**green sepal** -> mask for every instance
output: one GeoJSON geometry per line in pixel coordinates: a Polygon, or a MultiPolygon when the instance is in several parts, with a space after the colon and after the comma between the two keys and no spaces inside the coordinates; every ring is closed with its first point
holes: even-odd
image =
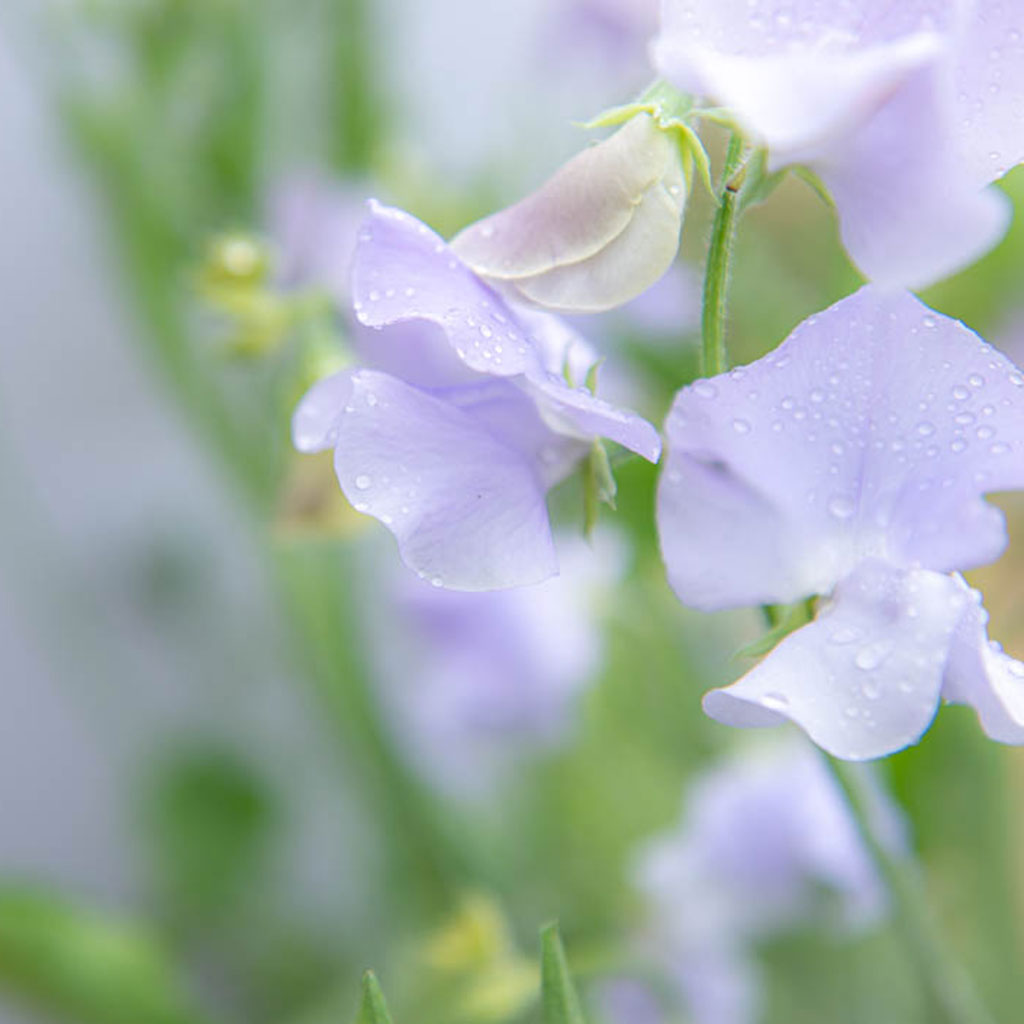
{"type": "Polygon", "coordinates": [[[543,1024],[586,1024],[579,998],[570,974],[557,923],[553,922],[541,929],[541,992],[543,1024]]]}
{"type": "Polygon", "coordinates": [[[361,1001],[355,1024],[392,1024],[392,1020],[381,988],[374,973],[368,969],[363,976],[361,1001]]]}
{"type": "Polygon", "coordinates": [[[656,81],[639,99],[631,103],[610,108],[580,126],[586,129],[619,126],[641,113],[649,114],[663,132],[676,133],[688,187],[692,184],[693,168],[697,170],[700,179],[707,189],[710,195],[714,196],[709,157],[699,137],[690,122],[690,118],[698,113],[690,96],[680,92],[664,82],[656,81]]]}
{"type": "Polygon", "coordinates": [[[759,638],[736,652],[733,658],[760,658],[775,648],[780,641],[790,634],[808,623],[813,618],[816,598],[811,597],[789,605],[766,605],[763,609],[765,615],[772,624],[769,630],[759,638]]]}
{"type": "Polygon", "coordinates": [[[617,486],[606,448],[600,439],[595,439],[583,466],[584,514],[584,535],[590,539],[597,524],[600,504],[604,504],[615,510],[616,504],[617,486]]]}

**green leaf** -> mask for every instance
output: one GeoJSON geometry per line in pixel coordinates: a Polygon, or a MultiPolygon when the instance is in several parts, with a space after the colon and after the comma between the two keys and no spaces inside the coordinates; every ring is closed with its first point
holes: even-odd
{"type": "Polygon", "coordinates": [[[614,510],[617,491],[617,487],[607,451],[601,440],[595,439],[583,467],[584,513],[584,535],[590,538],[597,523],[600,503],[606,504],[614,510]]]}
{"type": "Polygon", "coordinates": [[[543,1024],[586,1024],[577,992],[571,978],[557,922],[553,922],[541,929],[541,986],[543,1017],[543,1024]]]}
{"type": "Polygon", "coordinates": [[[362,998],[358,1014],[356,1020],[356,1024],[392,1024],[392,1020],[380,985],[372,971],[366,971],[363,977],[362,998]]]}
{"type": "Polygon", "coordinates": [[[199,1024],[204,1018],[190,1006],[173,966],[150,933],[138,924],[75,905],[53,894],[18,888],[0,888],[0,990],[62,1019],[87,1024],[199,1024]]]}

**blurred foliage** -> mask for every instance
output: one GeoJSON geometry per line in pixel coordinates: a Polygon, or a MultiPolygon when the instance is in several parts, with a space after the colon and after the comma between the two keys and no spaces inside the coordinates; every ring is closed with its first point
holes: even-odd
{"type": "MultiPolygon", "coordinates": [[[[390,59],[367,0],[94,0],[63,26],[59,87],[70,132],[102,198],[143,341],[203,447],[245,504],[287,627],[295,673],[308,683],[336,740],[338,779],[356,780],[374,851],[367,875],[337,879],[361,898],[352,920],[297,921],[276,889],[275,852],[289,813],[250,762],[211,743],[156,752],[138,791],[138,827],[149,870],[142,902],[152,910],[151,931],[113,922],[49,894],[0,892],[0,986],[64,1018],[105,1024],[198,1022],[175,983],[178,970],[207,968],[204,990],[222,1020],[308,1024],[346,1019],[367,962],[386,970],[398,1022],[581,1024],[582,1018],[557,931],[544,931],[540,1002],[535,962],[521,952],[540,920],[560,918],[584,981],[632,969],[628,941],[639,911],[626,875],[636,844],[676,821],[685,784],[734,741],[731,733],[697,713],[701,693],[740,669],[726,657],[763,634],[755,616],[700,620],[682,610],[666,586],[652,524],[657,469],[637,458],[617,462],[614,523],[630,537],[634,561],[606,615],[608,654],[601,676],[583,698],[571,743],[532,762],[489,806],[465,808],[432,793],[395,748],[367,670],[358,547],[363,521],[339,499],[327,458],[299,463],[290,450],[287,417],[303,386],[344,361],[343,332],[322,295],[277,292],[266,215],[268,189],[290,156],[272,104],[287,74],[272,59],[282,26],[302,28],[302,56],[318,69],[324,104],[311,113],[322,168],[360,181],[372,174],[396,198],[446,230],[513,196],[494,196],[490,181],[463,193],[427,169],[398,163],[381,67],[390,59]],[[97,44],[106,55],[103,74],[93,74],[87,52],[97,44]]],[[[940,915],[1000,1020],[1013,1021],[1024,998],[1020,913],[1009,893],[1021,884],[1020,836],[1010,834],[1022,790],[1008,779],[1009,754],[983,738],[967,714],[946,710],[923,744],[892,759],[890,776],[909,815],[940,915]]],[[[777,344],[799,320],[856,287],[858,279],[839,246],[831,213],[807,183],[790,177],[743,221],[731,294],[728,341],[733,362],[747,362],[777,344]]],[[[925,1024],[901,946],[885,931],[845,942],[813,930],[765,945],[772,1023],[925,1024]]],[[[1024,263],[1022,209],[1008,240],[976,267],[928,293],[936,307],[989,329],[1018,301],[1024,263]]],[[[616,352],[646,393],[647,415],[660,423],[675,390],[698,372],[692,332],[667,346],[624,332],[616,352]]],[[[578,525],[582,506],[612,491],[599,455],[587,481],[567,480],[551,498],[556,518],[578,525]]],[[[684,232],[684,257],[693,260],[705,245],[710,203],[697,188],[684,232]]],[[[357,1024],[390,1021],[376,980],[367,975],[357,1024]]],[[[174,568],[156,565],[154,590],[174,592],[174,568]]],[[[1017,170],[1004,187],[1024,207],[1024,172],[1017,170]]]]}

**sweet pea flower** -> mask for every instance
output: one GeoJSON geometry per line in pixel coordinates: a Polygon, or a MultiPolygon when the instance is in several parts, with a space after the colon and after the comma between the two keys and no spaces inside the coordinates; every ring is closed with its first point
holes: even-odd
{"type": "Polygon", "coordinates": [[[607,139],[576,155],[538,190],[512,206],[467,227],[452,240],[452,247],[462,260],[478,274],[514,298],[561,312],[598,312],[614,308],[638,296],[667,270],[677,254],[689,173],[678,139],[649,113],[638,113],[607,139]]]}
{"type": "Polygon", "coordinates": [[[984,188],[1024,159],[1024,9],[1018,0],[891,0],[789,2],[766,0],[663,0],[661,31],[651,50],[658,70],[676,86],[722,106],[757,144],[767,147],[771,169],[804,164],[816,173],[833,196],[846,249],[865,275],[876,282],[911,288],[923,287],[972,263],[1002,237],[1010,218],[1010,203],[998,191],[984,188]]]}
{"type": "Polygon", "coordinates": [[[408,213],[372,202],[355,249],[352,280],[353,305],[360,324],[373,329],[359,344],[368,366],[346,370],[318,382],[300,403],[293,419],[293,442],[301,452],[335,449],[335,468],[342,490],[357,510],[373,515],[393,532],[404,563],[437,586],[481,591],[536,583],[558,572],[545,503],[546,490],[569,474],[599,436],[608,438],[654,462],[661,452],[658,434],[649,423],[565,382],[562,371],[586,352],[586,345],[567,326],[547,315],[514,309],[464,265],[440,237],[408,213]]]}
{"type": "MultiPolygon", "coordinates": [[[[758,1018],[761,985],[753,950],[755,944],[803,925],[837,924],[842,932],[857,931],[877,922],[885,910],[885,893],[839,791],[812,747],[791,737],[785,742],[742,750],[698,779],[691,787],[679,827],[648,844],[636,857],[632,875],[647,905],[647,943],[679,989],[694,1024],[748,1024],[758,1018]]],[[[904,821],[879,788],[871,786],[873,822],[882,841],[894,852],[906,848],[904,821]]]]}
{"type": "Polygon", "coordinates": [[[682,602],[704,610],[790,602],[819,594],[815,620],[793,632],[738,682],[705,695],[704,709],[717,720],[736,726],[765,726],[791,719],[828,752],[853,761],[886,755],[918,740],[933,719],[941,699],[973,705],[988,736],[1006,743],[1024,743],[1024,666],[988,642],[981,599],[956,572],[994,561],[1007,544],[1003,514],[983,500],[984,493],[1024,487],[1024,379],[1011,362],[960,323],[932,312],[911,295],[868,286],[798,326],[780,348],[749,366],[687,387],[678,394],[666,424],[669,451],[658,494],[659,531],[670,582],[682,602]]]}
{"type": "Polygon", "coordinates": [[[469,593],[438,589],[395,566],[389,570],[375,563],[372,575],[377,582],[364,619],[369,653],[387,716],[402,750],[429,783],[453,797],[467,801],[491,797],[527,759],[562,744],[572,732],[578,698],[600,669],[604,645],[599,613],[624,569],[626,551],[618,535],[598,530],[592,546],[576,535],[557,538],[561,574],[537,585],[487,593],[469,593]]]}

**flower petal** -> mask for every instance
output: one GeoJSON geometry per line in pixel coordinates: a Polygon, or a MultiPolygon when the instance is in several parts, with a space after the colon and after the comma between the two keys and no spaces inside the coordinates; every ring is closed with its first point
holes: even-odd
{"type": "Polygon", "coordinates": [[[921,570],[901,570],[872,559],[863,563],[837,587],[832,601],[813,622],[787,637],[756,667],[730,687],[709,692],[704,699],[705,712],[719,721],[734,726],[762,726],[788,719],[802,728],[816,744],[835,756],[853,761],[885,756],[915,742],[928,727],[937,710],[949,648],[967,600],[960,583],[948,575],[921,570]]]}
{"type": "Polygon", "coordinates": [[[538,582],[558,572],[545,504],[545,488],[528,459],[484,429],[478,421],[454,405],[382,373],[363,370],[351,374],[352,398],[338,428],[335,468],[343,491],[356,509],[374,515],[395,534],[404,563],[437,585],[464,590],[498,589],[538,582]]]}
{"type": "Polygon", "coordinates": [[[319,381],[310,388],[297,406],[292,419],[292,438],[294,446],[299,452],[308,453],[322,451],[334,446],[337,440],[337,427],[351,396],[351,374],[347,371],[342,371],[319,381]]]}
{"type": "Polygon", "coordinates": [[[527,335],[504,300],[467,268],[437,234],[406,212],[370,201],[370,212],[361,229],[354,256],[352,287],[354,304],[360,323],[370,327],[382,327],[407,321],[426,321],[439,326],[460,360],[472,370],[494,376],[510,376],[535,369],[540,361],[527,335]]]}
{"type": "Polygon", "coordinates": [[[1024,744],[1024,664],[1006,654],[988,640],[987,629],[988,614],[981,604],[981,595],[961,581],[967,605],[955,634],[942,695],[952,703],[967,704],[974,708],[984,731],[991,739],[1010,744],[1024,744]]]}
{"type": "Polygon", "coordinates": [[[960,43],[955,80],[957,108],[956,126],[961,150],[977,184],[987,184],[1024,160],[1024,11],[1019,3],[978,0],[965,20],[965,34],[960,43]]]}
{"type": "Polygon", "coordinates": [[[596,312],[619,306],[642,292],[665,272],[676,255],[687,189],[680,151],[675,139],[659,128],[648,114],[639,114],[604,141],[575,156],[533,195],[467,228],[452,241],[453,248],[478,274],[508,284],[524,297],[543,306],[561,311],[596,312]]]}
{"type": "Polygon", "coordinates": [[[678,42],[663,38],[655,49],[655,63],[664,76],[679,85],[689,81],[696,91],[712,98],[730,111],[748,132],[770,149],[772,168],[807,160],[819,155],[871,116],[911,73],[933,62],[942,51],[941,38],[931,32],[923,32],[886,44],[851,50],[822,47],[746,57],[718,51],[690,42],[678,42]]]}
{"type": "Polygon", "coordinates": [[[970,265],[999,241],[1008,227],[1012,211],[1008,198],[997,190],[981,190],[955,147],[951,122],[952,111],[945,107],[945,77],[933,68],[914,74],[867,123],[819,162],[810,162],[832,194],[839,217],[842,240],[852,259],[869,278],[878,283],[913,288],[926,286],[970,265]]]}
{"type": "Polygon", "coordinates": [[[1006,544],[1002,514],[982,500],[984,492],[1024,487],[1024,378],[1007,359],[959,323],[929,310],[908,293],[887,293],[871,285],[802,323],[777,350],[752,365],[681,390],[666,424],[669,448],[659,488],[658,515],[662,549],[672,586],[683,602],[705,610],[794,600],[812,593],[827,593],[865,557],[880,556],[894,564],[948,571],[981,565],[996,558],[1006,544]]]}

